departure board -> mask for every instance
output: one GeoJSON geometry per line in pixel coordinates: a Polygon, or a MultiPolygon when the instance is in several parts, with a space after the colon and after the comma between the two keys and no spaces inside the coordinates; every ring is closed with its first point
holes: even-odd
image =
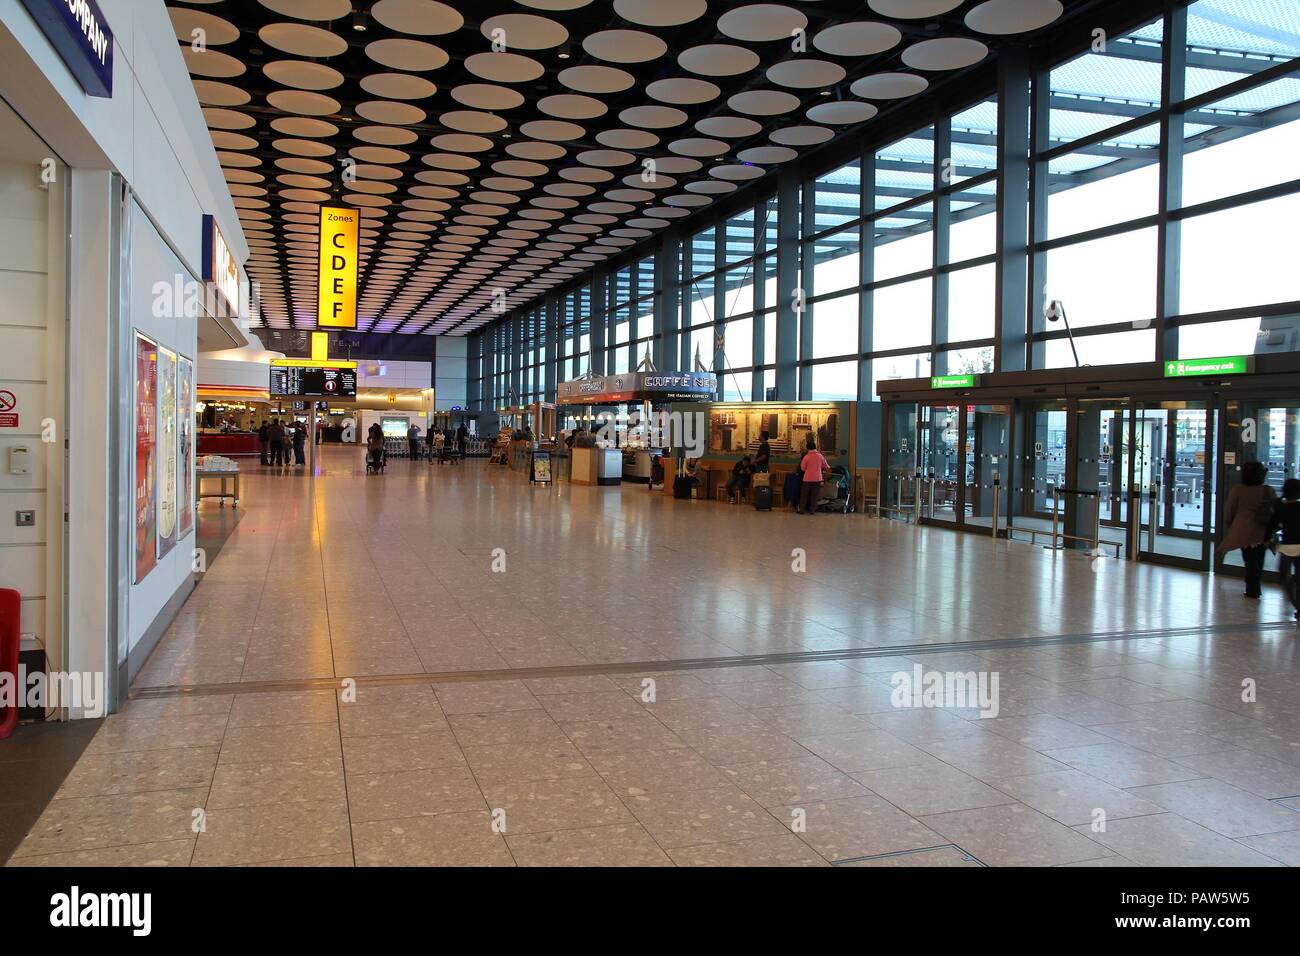
{"type": "Polygon", "coordinates": [[[339,398],[356,398],[356,369],[284,366],[272,366],[270,370],[270,395],[275,396],[297,396],[339,398]]]}

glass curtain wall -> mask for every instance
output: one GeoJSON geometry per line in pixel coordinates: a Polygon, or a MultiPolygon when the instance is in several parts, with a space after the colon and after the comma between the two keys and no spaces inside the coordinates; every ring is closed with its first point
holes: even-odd
{"type": "MultiPolygon", "coordinates": [[[[1300,4],[1278,0],[1201,0],[1169,8],[1137,29],[1102,38],[1054,60],[1034,64],[1021,78],[1030,103],[1028,246],[1005,254],[1024,258],[1029,282],[1010,301],[1025,300],[1024,310],[998,306],[999,100],[991,93],[940,115],[919,116],[911,133],[878,138],[869,123],[853,156],[800,178],[797,241],[778,251],[775,186],[712,220],[699,216],[678,230],[550,295],[558,311],[555,382],[586,372],[597,349],[607,372],[633,369],[658,336],[666,276],[655,273],[655,249],[678,249],[676,352],[664,364],[715,370],[727,400],[761,400],[775,384],[777,322],[794,324],[799,393],[778,398],[873,400],[881,380],[994,370],[996,342],[1023,341],[1030,368],[1059,368],[1076,364],[1064,323],[1045,319],[1047,305],[1058,301],[1073,331],[1080,365],[1300,350],[1300,281],[1293,227],[1300,215],[1300,4]],[[793,307],[777,301],[778,258],[798,277],[793,307]],[[591,343],[592,288],[602,289],[601,340],[591,343]]],[[[545,314],[539,300],[482,331],[482,394],[500,400],[518,375],[532,396],[544,390],[545,314]]]]}

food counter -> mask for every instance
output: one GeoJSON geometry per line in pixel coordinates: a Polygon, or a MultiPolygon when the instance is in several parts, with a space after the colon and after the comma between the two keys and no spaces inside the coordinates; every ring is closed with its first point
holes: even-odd
{"type": "Polygon", "coordinates": [[[255,432],[214,432],[208,433],[200,432],[197,439],[198,443],[197,454],[201,456],[211,454],[228,457],[249,456],[260,456],[258,436],[255,432]]]}

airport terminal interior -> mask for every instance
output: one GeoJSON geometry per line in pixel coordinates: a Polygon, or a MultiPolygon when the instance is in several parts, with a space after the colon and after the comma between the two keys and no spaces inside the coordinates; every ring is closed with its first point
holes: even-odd
{"type": "Polygon", "coordinates": [[[1295,0],[779,0],[15,0],[0,10],[0,502],[0,654],[0,862],[7,867],[393,867],[397,866],[1284,867],[1300,865],[1300,180],[1300,9],[1295,0]]]}

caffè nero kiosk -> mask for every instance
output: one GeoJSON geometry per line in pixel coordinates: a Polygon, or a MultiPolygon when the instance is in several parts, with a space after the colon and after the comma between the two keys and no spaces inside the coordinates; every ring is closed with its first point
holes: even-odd
{"type": "Polygon", "coordinates": [[[634,481],[649,483],[653,457],[665,452],[654,444],[659,435],[650,427],[652,412],[674,401],[699,401],[715,397],[718,387],[716,375],[710,372],[658,372],[647,360],[638,371],[602,376],[590,375],[558,385],[556,401],[559,406],[582,407],[586,413],[579,421],[591,431],[603,424],[601,415],[592,416],[595,409],[609,409],[622,405],[637,416],[640,428],[627,427],[632,419],[621,422],[612,418],[618,437],[617,446],[605,448],[575,444],[572,452],[571,481],[576,484],[615,484],[627,477],[634,481]]]}
{"type": "Polygon", "coordinates": [[[989,374],[957,374],[880,382],[877,393],[883,404],[880,501],[883,516],[1029,542],[1042,547],[1090,551],[1105,557],[1156,562],[1202,570],[1231,571],[1241,568],[1240,553],[1214,554],[1229,492],[1240,480],[1242,464],[1257,459],[1268,467],[1268,483],[1279,491],[1285,478],[1300,476],[1300,354],[1268,354],[989,374]]]}

